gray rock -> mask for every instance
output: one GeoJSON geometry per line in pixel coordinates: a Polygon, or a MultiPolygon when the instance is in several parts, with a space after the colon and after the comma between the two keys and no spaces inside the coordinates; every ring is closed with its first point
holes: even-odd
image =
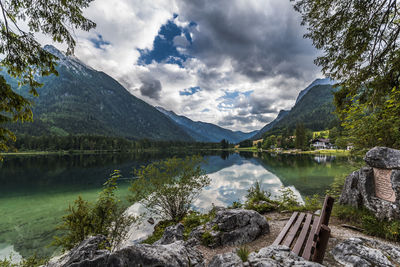
{"type": "Polygon", "coordinates": [[[400,167],[400,151],[388,148],[376,147],[367,152],[365,159],[370,166],[363,167],[358,171],[351,173],[346,179],[339,202],[343,205],[346,204],[358,208],[364,207],[373,212],[379,219],[400,219],[400,170],[396,169],[392,169],[390,178],[393,190],[394,190],[396,197],[394,202],[387,201],[376,197],[375,193],[374,168],[387,168],[387,169],[400,167]]]}
{"type": "Polygon", "coordinates": [[[65,254],[60,257],[50,260],[46,266],[50,267],[69,266],[76,266],[75,264],[82,262],[96,262],[100,265],[105,263],[104,261],[104,257],[108,257],[109,251],[104,249],[98,249],[101,247],[105,247],[110,246],[106,239],[106,237],[102,235],[98,235],[90,237],[83,241],[78,245],[65,254]]]}
{"type": "Polygon", "coordinates": [[[250,242],[262,235],[269,232],[269,226],[267,220],[261,215],[255,211],[240,209],[219,209],[216,213],[215,218],[204,226],[200,226],[193,230],[190,236],[202,242],[204,233],[207,232],[211,237],[212,241],[207,244],[210,247],[215,247],[227,245],[238,245],[250,242]]]}
{"type": "Polygon", "coordinates": [[[372,240],[361,238],[351,238],[339,244],[334,247],[331,252],[336,261],[346,266],[398,266],[400,263],[400,247],[395,246],[386,244],[376,240],[372,240]]]}
{"type": "Polygon", "coordinates": [[[400,150],[393,149],[385,147],[374,147],[366,153],[364,159],[369,166],[377,168],[386,169],[400,169],[400,150]]]}
{"type": "Polygon", "coordinates": [[[235,253],[229,252],[231,253],[219,254],[213,257],[208,265],[208,267],[241,267],[245,265],[243,263],[239,256],[235,253]]]}
{"type": "Polygon", "coordinates": [[[303,258],[298,256],[292,252],[291,252],[289,248],[285,246],[270,246],[261,249],[258,253],[253,252],[249,256],[249,260],[250,266],[259,267],[265,266],[272,267],[300,266],[319,267],[324,266],[314,262],[307,261],[303,258]]]}
{"type": "Polygon", "coordinates": [[[202,254],[193,248],[187,247],[183,241],[179,241],[166,245],[153,245],[143,244],[127,247],[111,254],[108,258],[106,266],[114,267],[133,266],[204,266],[204,263],[202,254]]]}
{"type": "MultiPolygon", "coordinates": [[[[203,255],[197,250],[192,247],[186,245],[184,241],[177,241],[173,243],[165,245],[157,245],[139,244],[126,247],[112,253],[106,250],[98,250],[97,252],[93,246],[86,247],[82,243],[75,249],[71,250],[72,253],[69,253],[61,259],[54,260],[46,266],[51,267],[101,267],[105,266],[112,267],[139,266],[195,266],[200,267],[204,265],[203,255]],[[78,249],[83,252],[78,255],[76,252],[78,249]]],[[[84,244],[94,243],[92,240],[87,240],[89,241],[84,244]]]]}
{"type": "Polygon", "coordinates": [[[170,244],[176,241],[183,240],[184,225],[180,223],[176,224],[178,225],[171,226],[166,228],[163,234],[162,238],[154,243],[156,245],[163,245],[170,244]]]}

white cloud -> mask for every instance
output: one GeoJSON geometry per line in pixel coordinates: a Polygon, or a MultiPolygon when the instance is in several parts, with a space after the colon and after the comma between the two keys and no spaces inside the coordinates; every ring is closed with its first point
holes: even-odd
{"type": "MultiPolygon", "coordinates": [[[[321,73],[312,63],[316,53],[309,41],[302,38],[304,30],[299,26],[300,18],[293,9],[289,1],[275,0],[206,0],[196,1],[174,0],[95,0],[85,12],[86,16],[97,23],[97,28],[88,33],[79,31],[75,33],[78,43],[75,53],[77,57],[87,64],[110,75],[119,81],[134,95],[153,105],[158,105],[190,118],[222,125],[234,130],[249,130],[259,129],[276,116],[280,109],[288,109],[293,105],[299,91],[304,88],[321,73]],[[152,49],[154,40],[161,26],[174,17],[174,13],[180,15],[174,20],[178,26],[187,27],[192,20],[197,26],[190,26],[190,35],[193,40],[192,46],[183,35],[175,37],[174,42],[180,52],[190,57],[183,63],[183,67],[173,64],[153,62],[145,66],[136,65],[141,53],[137,49],[152,49]],[[223,97],[227,91],[232,92],[243,92],[254,91],[249,95],[239,94],[231,109],[220,108],[223,97]],[[153,95],[149,87],[144,87],[144,76],[161,85],[153,95]],[[178,94],[183,89],[198,86],[202,89],[190,96],[178,94]],[[108,44],[104,44],[97,48],[90,39],[97,38],[99,33],[108,44]]],[[[45,44],[50,41],[46,38],[40,37],[45,44]]]]}

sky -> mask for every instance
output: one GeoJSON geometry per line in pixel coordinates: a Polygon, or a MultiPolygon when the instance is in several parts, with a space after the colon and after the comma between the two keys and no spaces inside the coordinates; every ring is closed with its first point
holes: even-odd
{"type": "MultiPolygon", "coordinates": [[[[275,118],[281,109],[289,109],[293,106],[298,93],[314,80],[322,77],[320,70],[313,62],[318,53],[309,40],[302,37],[306,29],[300,25],[300,16],[293,8],[293,3],[288,0],[151,0],[95,0],[84,12],[85,16],[97,23],[97,27],[89,32],[75,31],[74,36],[78,42],[74,54],[89,66],[108,74],[117,80],[134,95],[152,105],[159,106],[196,121],[203,121],[213,123],[228,129],[246,131],[258,130],[275,118]]],[[[59,48],[64,49],[61,45],[54,44],[59,48]]]]}

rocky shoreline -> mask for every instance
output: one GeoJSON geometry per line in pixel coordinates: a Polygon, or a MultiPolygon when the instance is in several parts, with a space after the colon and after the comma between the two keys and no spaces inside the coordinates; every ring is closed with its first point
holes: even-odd
{"type": "Polygon", "coordinates": [[[106,240],[104,236],[96,236],[88,238],[72,250],[60,257],[51,260],[46,266],[51,267],[60,266],[64,267],[127,266],[208,266],[212,267],[221,266],[400,266],[400,246],[377,239],[373,239],[355,231],[342,228],[333,221],[331,237],[323,265],[307,261],[291,252],[287,246],[270,246],[288,218],[288,214],[277,213],[273,214],[268,214],[268,218],[254,211],[239,209],[232,209],[218,208],[215,218],[205,226],[196,228],[186,241],[183,236],[184,228],[182,224],[171,226],[166,229],[162,238],[152,245],[146,244],[132,244],[113,252],[104,249],[106,240]],[[250,248],[251,252],[245,262],[238,256],[237,249],[244,245],[250,248]],[[199,232],[210,231],[213,242],[206,245],[202,243],[199,232]]]}

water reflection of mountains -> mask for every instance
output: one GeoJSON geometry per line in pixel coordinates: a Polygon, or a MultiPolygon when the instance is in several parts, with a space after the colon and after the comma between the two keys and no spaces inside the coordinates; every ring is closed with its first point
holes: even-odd
{"type": "MultiPolygon", "coordinates": [[[[95,189],[100,187],[114,169],[120,169],[125,177],[131,177],[133,169],[153,161],[162,159],[172,156],[182,157],[188,154],[186,151],[179,153],[127,153],[80,155],[55,155],[24,157],[7,157],[0,165],[0,197],[30,193],[41,192],[48,190],[64,192],[72,191],[76,189],[95,189]]],[[[253,164],[262,166],[267,170],[277,176],[285,186],[293,185],[303,194],[314,193],[309,189],[311,184],[319,192],[334,180],[335,173],[343,173],[343,167],[349,160],[345,157],[299,155],[256,153],[250,152],[230,153],[226,151],[201,153],[206,157],[207,161],[203,166],[207,173],[214,173],[234,165],[241,165],[247,160],[253,164]]]]}
{"type": "MultiPolygon", "coordinates": [[[[47,190],[54,192],[67,192],[77,190],[99,189],[114,169],[121,170],[124,177],[133,177],[133,169],[147,164],[153,161],[159,160],[174,156],[181,157],[195,153],[181,152],[147,152],[145,153],[115,153],[93,154],[53,155],[27,156],[7,156],[0,164],[0,182],[2,185],[0,188],[0,197],[24,195],[35,193],[42,193],[47,190]]],[[[206,156],[209,152],[199,152],[195,154],[199,154],[206,156]]]]}

